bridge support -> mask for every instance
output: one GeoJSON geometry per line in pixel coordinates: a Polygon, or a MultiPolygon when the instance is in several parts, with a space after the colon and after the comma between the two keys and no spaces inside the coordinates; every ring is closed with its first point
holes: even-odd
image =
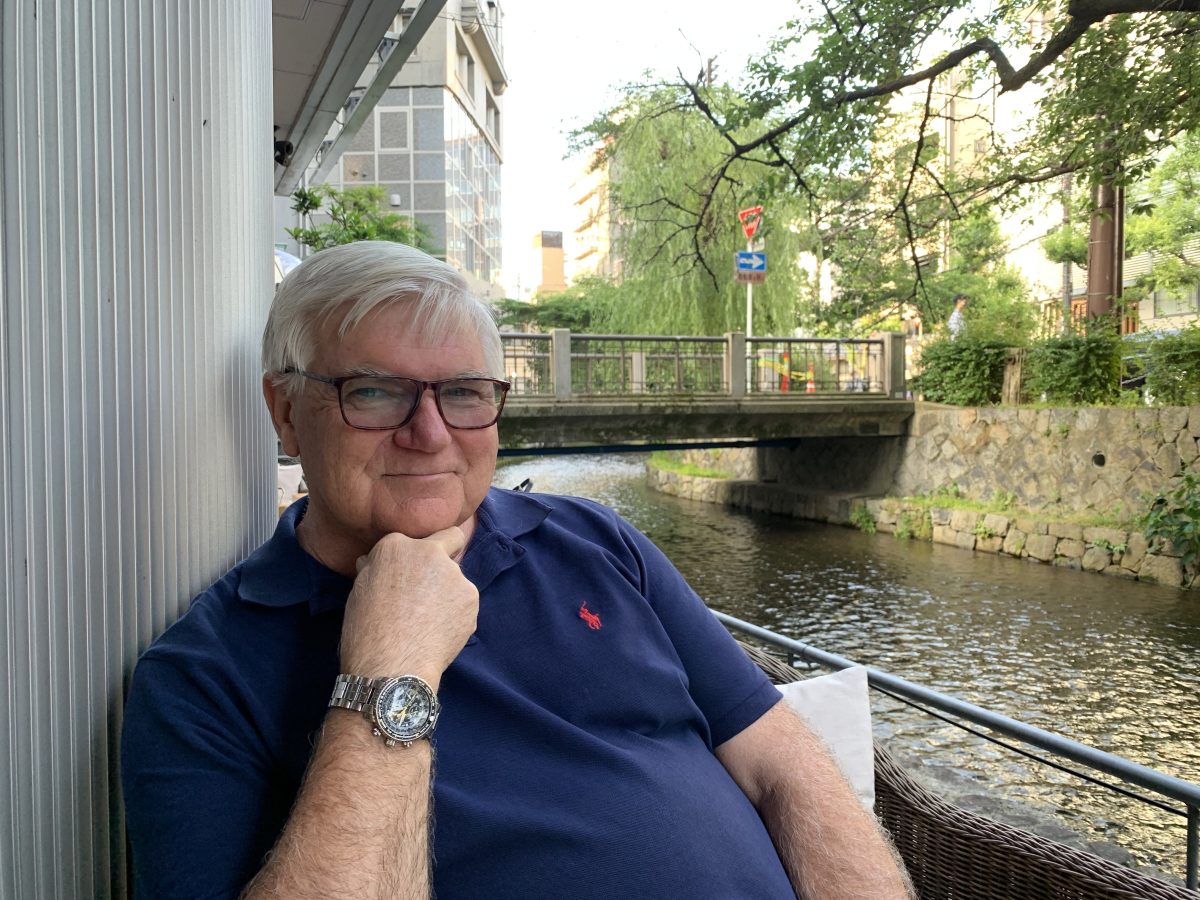
{"type": "Polygon", "coordinates": [[[745,397],[747,389],[746,335],[739,332],[727,332],[725,336],[725,347],[723,379],[725,384],[729,387],[730,396],[737,398],[745,397]]]}
{"type": "Polygon", "coordinates": [[[884,364],[884,390],[887,397],[894,399],[906,399],[905,363],[906,343],[904,335],[900,333],[888,333],[883,336],[884,364]]]}
{"type": "Polygon", "coordinates": [[[553,372],[554,395],[556,400],[565,400],[571,398],[571,353],[570,349],[571,335],[569,329],[551,329],[551,348],[553,372]]]}

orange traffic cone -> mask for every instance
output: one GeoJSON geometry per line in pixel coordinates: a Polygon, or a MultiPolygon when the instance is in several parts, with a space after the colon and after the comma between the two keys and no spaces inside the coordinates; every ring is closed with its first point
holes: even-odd
{"type": "Polygon", "coordinates": [[[816,391],[814,367],[810,362],[807,372],[806,393],[815,393],[816,391]]]}

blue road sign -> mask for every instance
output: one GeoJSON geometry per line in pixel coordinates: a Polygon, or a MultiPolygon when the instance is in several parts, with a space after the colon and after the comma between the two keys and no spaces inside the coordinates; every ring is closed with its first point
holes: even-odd
{"type": "Polygon", "coordinates": [[[767,268],[766,252],[737,251],[734,268],[738,271],[765,272],[767,268]]]}

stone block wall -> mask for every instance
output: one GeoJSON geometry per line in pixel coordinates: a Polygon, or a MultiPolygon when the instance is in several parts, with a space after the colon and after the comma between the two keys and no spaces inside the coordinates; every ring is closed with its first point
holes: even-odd
{"type": "Polygon", "coordinates": [[[888,495],[900,496],[928,493],[951,484],[957,485],[962,496],[986,501],[1001,492],[1013,494],[1016,504],[1028,509],[1044,510],[1047,517],[1089,511],[1127,515],[1143,506],[1143,494],[1158,492],[1186,470],[1200,471],[1200,407],[1040,409],[1004,408],[955,408],[919,403],[888,495]]]}
{"type": "Polygon", "coordinates": [[[1186,570],[1177,551],[1170,545],[1152,548],[1141,532],[1105,527],[1089,527],[1067,522],[1044,521],[1030,516],[987,513],[965,509],[907,504],[896,498],[860,500],[874,519],[878,532],[889,533],[912,529],[912,524],[927,515],[933,541],[982,552],[1000,553],[1037,562],[1104,574],[1149,581],[1176,587],[1200,588],[1200,574],[1186,570]]]}
{"type": "Polygon", "coordinates": [[[1200,406],[1155,408],[1086,408],[1074,409],[960,408],[918,403],[909,436],[899,439],[833,438],[808,440],[799,447],[686,451],[684,458],[695,465],[730,473],[730,479],[710,479],[649,470],[652,485],[665,492],[697,500],[839,524],[849,524],[853,507],[864,502],[882,531],[894,531],[900,518],[923,515],[924,507],[904,508],[897,499],[957,486],[959,496],[984,502],[999,498],[1028,512],[1018,516],[936,507],[929,511],[929,536],[936,542],[1095,572],[1200,589],[1200,576],[1185,570],[1173,547],[1150,548],[1141,533],[1107,528],[1089,528],[1063,520],[1082,513],[1127,518],[1145,509],[1145,496],[1165,490],[1185,471],[1200,472],[1200,406]]]}

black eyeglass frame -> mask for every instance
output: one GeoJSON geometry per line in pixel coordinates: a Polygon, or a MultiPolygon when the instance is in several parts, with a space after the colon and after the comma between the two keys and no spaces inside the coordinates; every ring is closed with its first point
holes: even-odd
{"type": "Polygon", "coordinates": [[[417,412],[426,389],[431,389],[439,415],[446,426],[458,430],[480,430],[494,426],[498,421],[505,405],[506,397],[511,386],[510,382],[485,376],[464,376],[434,381],[428,381],[401,376],[360,374],[332,377],[290,367],[282,374],[297,374],[309,379],[336,387],[340,413],[346,425],[357,430],[372,431],[392,431],[403,427],[409,423],[417,412]],[[399,424],[387,426],[368,426],[356,425],[350,422],[345,411],[342,388],[345,383],[359,378],[371,378],[388,381],[406,382],[418,386],[410,410],[399,424]],[[488,424],[469,426],[455,425],[449,422],[442,407],[438,389],[441,385],[463,381],[489,382],[499,388],[500,394],[495,417],[488,424]]]}

